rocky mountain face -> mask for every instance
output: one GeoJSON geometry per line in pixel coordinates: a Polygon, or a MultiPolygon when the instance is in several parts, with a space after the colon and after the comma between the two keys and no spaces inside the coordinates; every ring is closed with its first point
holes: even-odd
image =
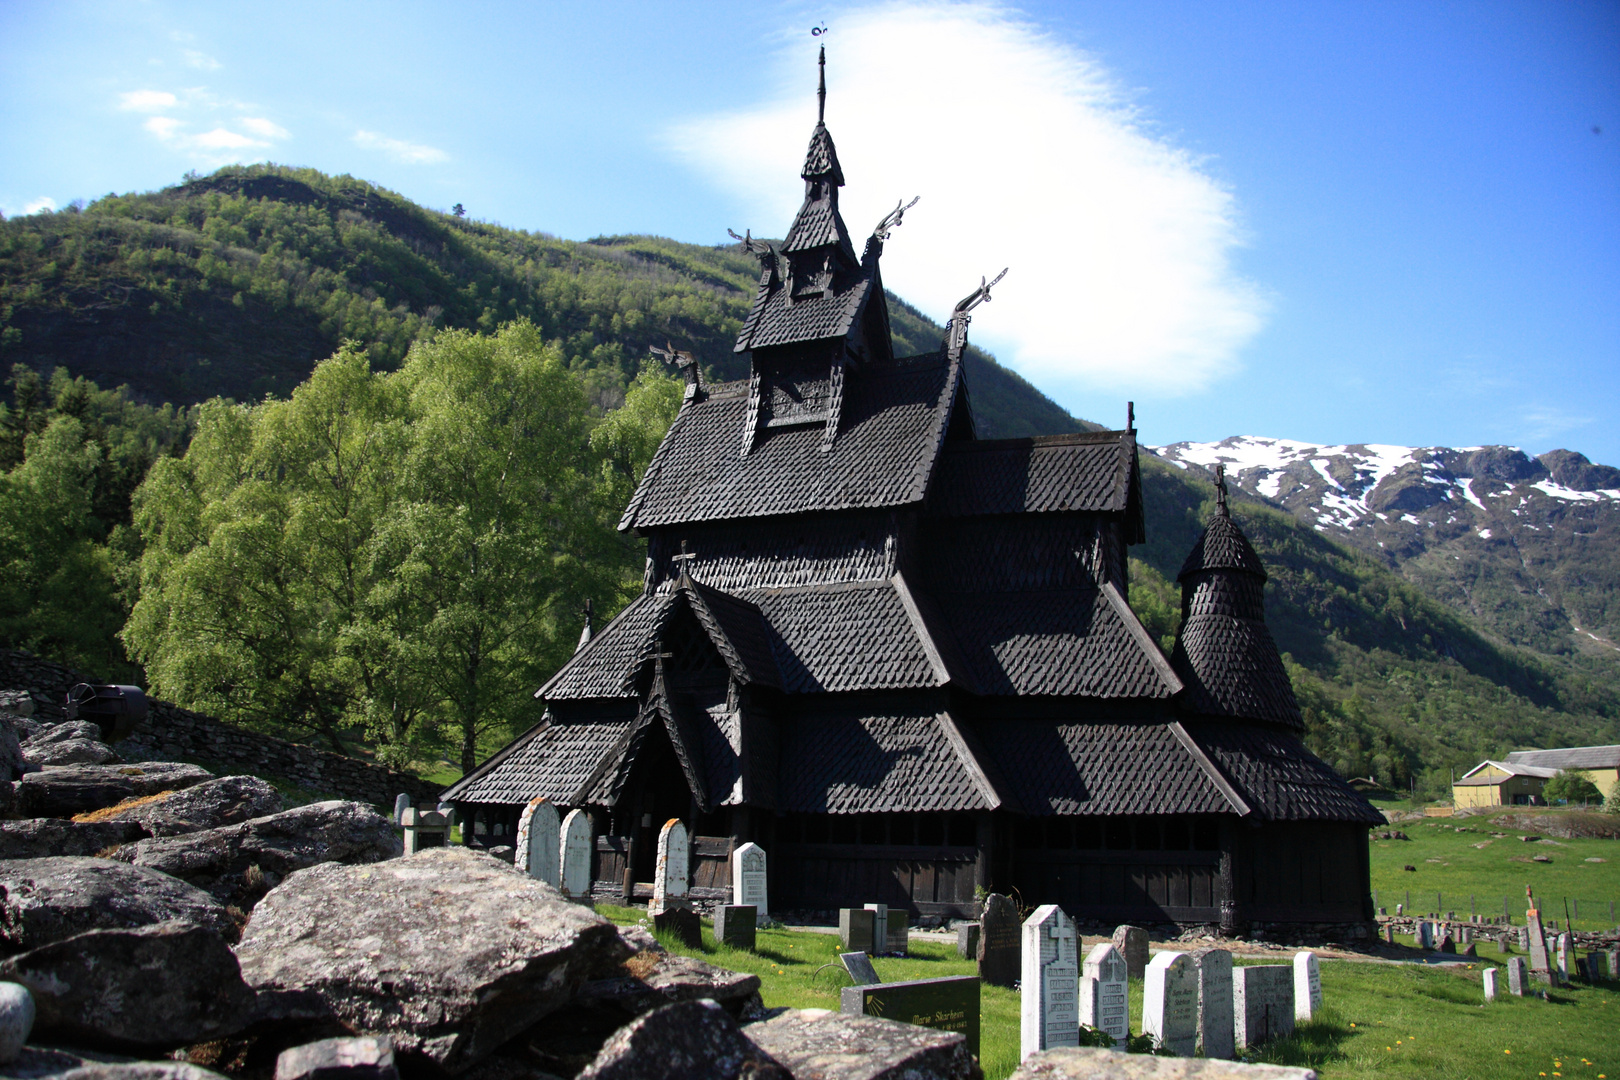
{"type": "Polygon", "coordinates": [[[1372,444],[1328,446],[1257,436],[1237,436],[1211,443],[1182,442],[1152,449],[1162,459],[1184,470],[1204,473],[1223,463],[1230,480],[1249,493],[1288,510],[1326,536],[1346,542],[1379,558],[1434,598],[1465,612],[1503,639],[1545,654],[1583,653],[1620,663],[1620,469],[1593,463],[1581,454],[1561,448],[1532,458],[1516,447],[1412,447],[1372,444]]]}

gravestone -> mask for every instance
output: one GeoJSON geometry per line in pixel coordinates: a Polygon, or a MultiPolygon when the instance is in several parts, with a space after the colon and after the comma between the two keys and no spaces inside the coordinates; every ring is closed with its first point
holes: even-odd
{"type": "Polygon", "coordinates": [[[676,901],[661,911],[653,913],[654,930],[672,933],[682,944],[695,949],[702,948],[701,919],[695,910],[676,901]]]}
{"type": "Polygon", "coordinates": [[[1179,1056],[1190,1057],[1195,1053],[1198,1039],[1198,973],[1186,953],[1167,951],[1158,953],[1151,958],[1144,976],[1143,1032],[1154,1039],[1156,1045],[1179,1056]]]}
{"type": "Polygon", "coordinates": [[[1293,973],[1292,965],[1259,965],[1234,968],[1234,1039],[1239,1050],[1257,1047],[1267,1041],[1292,1034],[1294,1027],[1293,973]]]}
{"type": "Polygon", "coordinates": [[[1296,1021],[1310,1021],[1321,1008],[1322,1000],[1319,961],[1314,952],[1302,951],[1295,954],[1293,961],[1294,1013],[1296,1021]]]}
{"type": "Polygon", "coordinates": [[[518,870],[555,887],[560,886],[560,820],[555,806],[543,797],[538,797],[527,804],[520,817],[516,841],[514,866],[518,870]]]}
{"type": "Polygon", "coordinates": [[[1620,979],[1620,948],[1612,948],[1607,951],[1607,957],[1608,971],[1611,978],[1620,979]]]}
{"type": "Polygon", "coordinates": [[[1203,948],[1192,952],[1189,957],[1198,973],[1198,1048],[1206,1058],[1229,1059],[1234,1056],[1233,967],[1232,955],[1227,949],[1203,948]]]}
{"type": "Polygon", "coordinates": [[[1100,943],[1091,949],[1085,960],[1080,985],[1080,1021],[1083,1025],[1103,1031],[1114,1038],[1117,1046],[1123,1047],[1129,1036],[1128,970],[1123,958],[1112,944],[1100,943]]]}
{"type": "Polygon", "coordinates": [[[960,958],[965,959],[977,959],[980,934],[980,925],[975,922],[960,923],[957,928],[957,951],[960,958]]]}
{"type": "Polygon", "coordinates": [[[865,904],[865,909],[873,913],[873,935],[874,947],[871,951],[875,954],[880,954],[887,951],[888,937],[888,906],[884,904],[865,904]]]}
{"type": "Polygon", "coordinates": [[[1021,927],[1020,1030],[1021,1059],[1043,1049],[1079,1046],[1079,980],[1078,935],[1072,921],[1055,905],[1043,905],[1035,910],[1021,927]]]}
{"type": "Polygon", "coordinates": [[[1506,965],[1508,974],[1508,992],[1515,996],[1522,996],[1526,993],[1527,973],[1527,966],[1523,957],[1513,956],[1506,965]]]}
{"type": "Polygon", "coordinates": [[[751,905],[721,905],[715,908],[713,915],[714,934],[717,944],[752,952],[756,946],[757,910],[751,905]]]}
{"type": "Polygon", "coordinates": [[[985,898],[980,917],[981,927],[977,958],[979,976],[986,982],[1010,988],[1019,979],[1021,970],[1021,923],[1017,907],[1009,897],[992,893],[985,898]]]}
{"type": "Polygon", "coordinates": [[[1552,981],[1552,970],[1545,931],[1541,923],[1538,910],[1533,907],[1527,911],[1527,922],[1525,932],[1528,939],[1529,967],[1532,975],[1545,981],[1552,981]]]}
{"type": "Polygon", "coordinates": [[[1593,978],[1606,980],[1610,976],[1609,959],[1608,954],[1601,952],[1593,952],[1589,954],[1589,961],[1592,966],[1593,978]]]}
{"type": "Polygon", "coordinates": [[[1396,913],[1397,917],[1404,915],[1404,904],[1400,903],[1397,903],[1396,908],[1396,913]]]}
{"type": "Polygon", "coordinates": [[[431,848],[448,845],[450,823],[447,816],[437,811],[420,811],[412,807],[406,807],[401,814],[401,823],[404,834],[403,843],[406,856],[431,848]]]}
{"type": "Polygon", "coordinates": [[[403,814],[406,809],[413,806],[413,802],[409,794],[401,793],[396,796],[394,804],[393,819],[394,824],[399,827],[403,822],[403,814]]]}
{"type": "Polygon", "coordinates": [[[872,912],[864,909],[839,909],[839,936],[842,949],[846,952],[857,952],[868,953],[876,951],[873,930],[874,917],[872,912]]]}
{"type": "Polygon", "coordinates": [[[1556,941],[1556,963],[1561,982],[1567,984],[1569,980],[1570,956],[1570,934],[1565,932],[1558,935],[1556,941]]]}
{"type": "Polygon", "coordinates": [[[767,858],[764,849],[751,842],[742,845],[733,852],[731,865],[732,883],[732,901],[734,905],[751,905],[757,910],[758,916],[768,918],[768,893],[767,858]]]}
{"type": "Polygon", "coordinates": [[[1147,932],[1141,928],[1129,925],[1122,925],[1117,927],[1112,936],[1112,944],[1124,959],[1131,980],[1143,978],[1149,959],[1149,940],[1147,932]]]}
{"type": "Polygon", "coordinates": [[[976,976],[949,976],[937,978],[861,986],[844,987],[841,991],[841,1013],[848,1015],[867,1015],[962,1034],[970,1053],[977,1055],[980,1047],[980,979],[976,976]]]}
{"type": "Polygon", "coordinates": [[[1506,934],[1501,934],[1496,938],[1499,952],[1505,955],[1511,954],[1513,950],[1510,935],[1506,934]]]}
{"type": "Polygon", "coordinates": [[[1394,926],[1391,924],[1385,926],[1385,937],[1386,943],[1393,944],[1395,943],[1395,931],[1394,926]]]}
{"type": "Polygon", "coordinates": [[[561,887],[565,895],[574,900],[589,897],[592,881],[592,856],[593,838],[590,818],[584,810],[574,809],[566,815],[560,828],[561,854],[561,887]]]}
{"type": "Polygon", "coordinates": [[[868,954],[863,951],[840,953],[839,959],[848,973],[857,985],[875,985],[881,982],[875,971],[868,954]]]}
{"type": "Polygon", "coordinates": [[[1530,934],[1528,926],[1519,928],[1516,932],[1517,935],[1519,948],[1523,951],[1528,952],[1530,947],[1530,934]]]}
{"type": "Polygon", "coordinates": [[[1457,951],[1456,945],[1449,931],[1442,930],[1439,935],[1436,947],[1438,952],[1455,955],[1457,951]]]}
{"type": "Polygon", "coordinates": [[[686,900],[690,876],[690,845],[688,831],[680,819],[670,819],[662,827],[658,836],[654,888],[651,911],[655,914],[676,908],[689,906],[686,900]]]}
{"type": "Polygon", "coordinates": [[[890,908],[886,913],[886,943],[883,952],[891,956],[907,956],[909,952],[909,914],[903,910],[890,908]]]}
{"type": "Polygon", "coordinates": [[[1483,986],[1484,994],[1486,1002],[1495,1002],[1498,997],[1498,973],[1496,968],[1488,967],[1483,972],[1483,986]]]}

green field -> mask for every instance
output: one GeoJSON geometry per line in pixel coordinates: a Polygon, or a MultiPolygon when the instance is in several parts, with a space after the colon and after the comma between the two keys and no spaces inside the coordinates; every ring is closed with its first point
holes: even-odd
{"type": "Polygon", "coordinates": [[[1476,910],[1481,915],[1502,915],[1504,897],[1515,925],[1523,925],[1525,888],[1532,885],[1545,919],[1564,919],[1564,901],[1569,900],[1575,928],[1596,930],[1615,927],[1610,904],[1620,916],[1620,840],[1543,838],[1531,843],[1518,838],[1535,834],[1480,816],[1457,819],[1438,818],[1399,823],[1375,832],[1371,845],[1371,881],[1379,904],[1394,913],[1396,903],[1406,903],[1409,893],[1413,912],[1424,914],[1446,910],[1464,917],[1476,910]],[[1379,832],[1399,830],[1411,840],[1376,840],[1379,832]],[[1534,862],[1535,855],[1549,856],[1551,863],[1534,862]]]}
{"type": "MultiPolygon", "coordinates": [[[[1576,1080],[1620,1080],[1620,1043],[1614,1032],[1620,1021],[1620,983],[1558,990],[1549,1000],[1509,998],[1487,1006],[1482,999],[1482,968],[1497,962],[1493,950],[1474,965],[1440,967],[1372,962],[1326,961],[1322,966],[1325,1007],[1321,1018],[1286,1040],[1264,1048],[1252,1061],[1313,1067],[1324,1080],[1370,1077],[1430,1080],[1435,1077],[1576,1080]]],[[[838,1009],[838,990],[849,982],[836,960],[838,939],[827,933],[761,930],[755,954],[716,946],[706,923],[703,950],[691,950],[666,940],[673,951],[760,976],[765,1005],[838,1009]]],[[[988,985],[982,987],[982,1065],[989,1080],[1007,1077],[1018,1064],[1019,1004],[1016,992],[988,985]]],[[[913,940],[913,957],[873,960],[883,981],[974,973],[974,965],[957,957],[952,943],[913,940]]],[[[622,924],[646,917],[640,910],[602,906],[598,911],[622,924]]],[[[1141,983],[1132,985],[1132,1031],[1141,1031],[1141,983]]]]}

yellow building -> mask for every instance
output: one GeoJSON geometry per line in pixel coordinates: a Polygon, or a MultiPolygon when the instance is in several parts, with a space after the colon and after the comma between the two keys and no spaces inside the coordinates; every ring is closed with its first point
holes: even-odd
{"type": "Polygon", "coordinates": [[[1543,790],[1547,781],[1557,773],[1557,769],[1515,763],[1486,760],[1453,783],[1453,801],[1456,808],[1508,805],[1546,805],[1543,790]]]}
{"type": "Polygon", "coordinates": [[[1521,751],[1510,753],[1507,757],[1507,763],[1517,766],[1564,771],[1583,776],[1594,784],[1606,799],[1620,797],[1620,745],[1608,745],[1558,749],[1521,751]]]}

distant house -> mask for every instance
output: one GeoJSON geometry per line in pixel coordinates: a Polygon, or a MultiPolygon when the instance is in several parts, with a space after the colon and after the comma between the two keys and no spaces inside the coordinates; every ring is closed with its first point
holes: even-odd
{"type": "Polygon", "coordinates": [[[1557,773],[1557,769],[1515,763],[1511,754],[1506,762],[1486,760],[1453,783],[1453,801],[1456,808],[1508,805],[1547,805],[1543,793],[1546,782],[1557,773]]]}
{"type": "Polygon", "coordinates": [[[1609,745],[1556,749],[1519,751],[1508,754],[1507,762],[1515,766],[1568,772],[1583,776],[1594,784],[1606,799],[1620,797],[1620,745],[1609,745]]]}

